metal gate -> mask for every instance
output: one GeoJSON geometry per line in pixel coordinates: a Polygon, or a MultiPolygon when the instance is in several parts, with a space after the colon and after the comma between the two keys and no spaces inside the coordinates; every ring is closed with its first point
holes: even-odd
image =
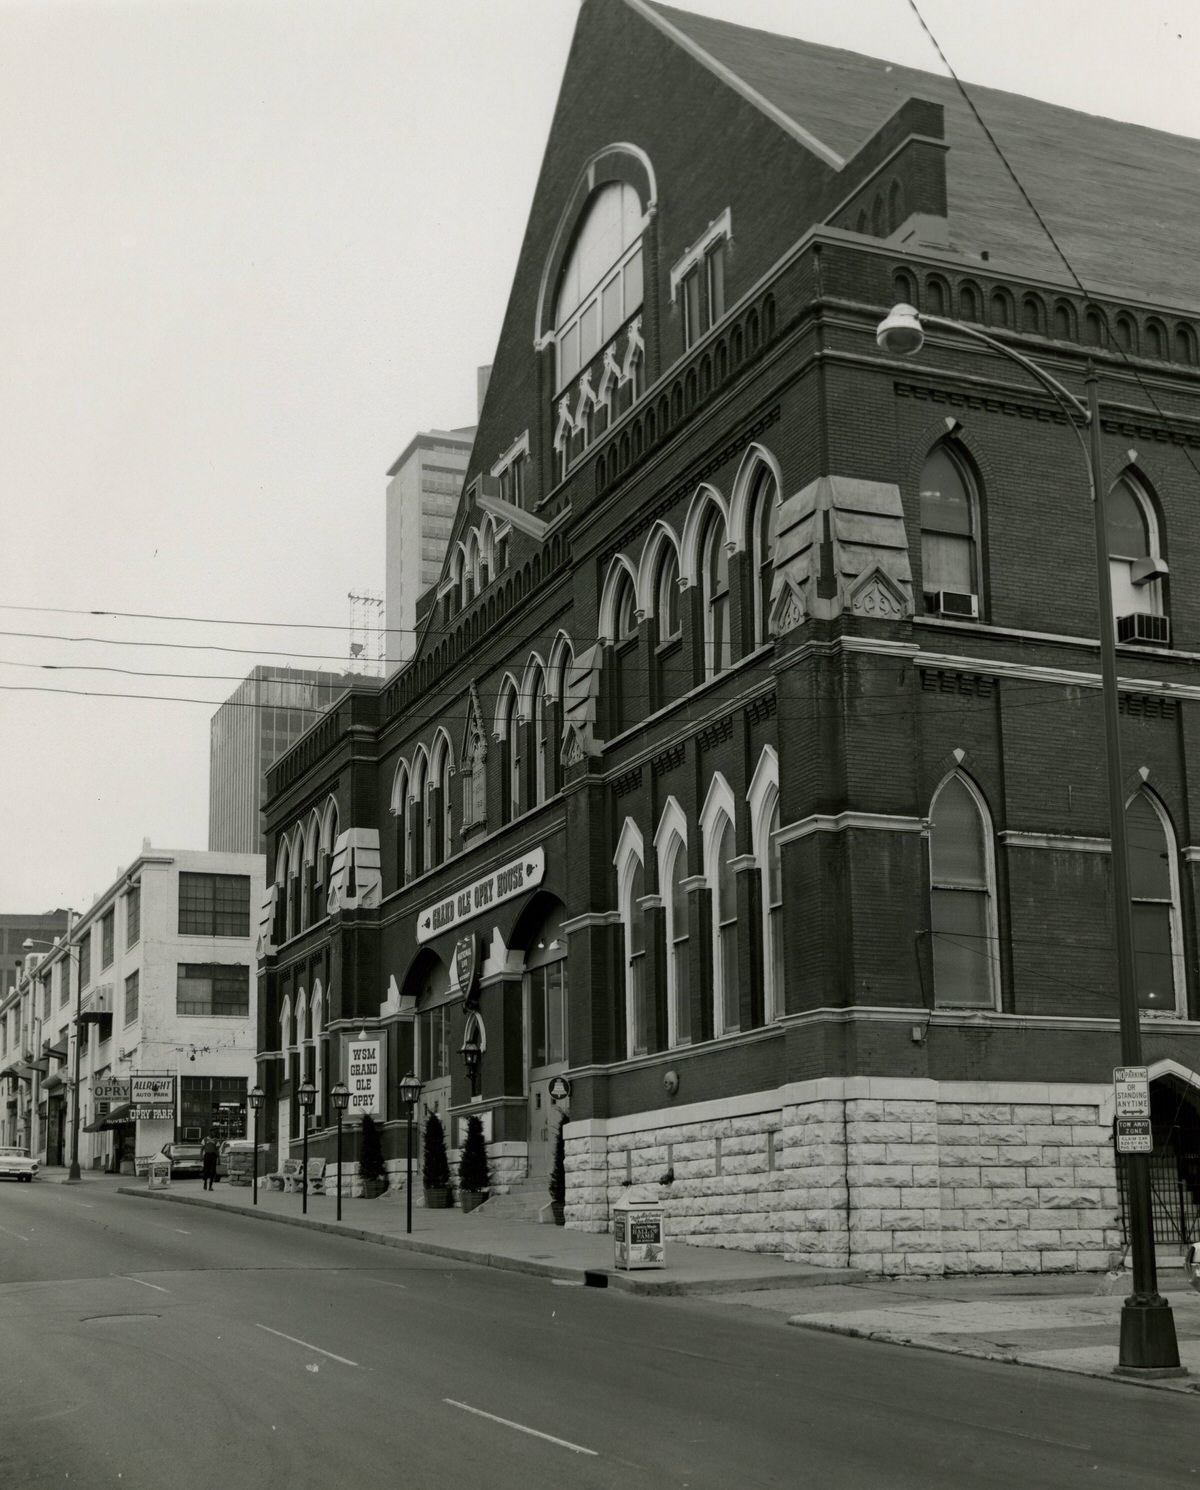
{"type": "MultiPolygon", "coordinates": [[[[1154,1243],[1183,1246],[1200,1239],[1200,1154],[1183,1154],[1169,1146],[1148,1155],[1150,1177],[1153,1235],[1154,1243]]],[[[1129,1244],[1128,1156],[1117,1154],[1117,1175],[1124,1242],[1129,1244]]]]}

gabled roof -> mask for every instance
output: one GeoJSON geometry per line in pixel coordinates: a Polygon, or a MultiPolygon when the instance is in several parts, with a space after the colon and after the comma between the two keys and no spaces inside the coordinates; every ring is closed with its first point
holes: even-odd
{"type": "MultiPolygon", "coordinates": [[[[1200,309],[1200,141],[967,83],[967,92],[1088,292],[1186,309],[1200,309]]],[[[854,53],[703,17],[644,0],[629,0],[633,9],[657,23],[728,84],[762,100],[764,112],[781,114],[842,160],[851,157],[908,98],[918,96],[942,105],[945,112],[950,247],[972,265],[987,250],[991,269],[1070,285],[1068,270],[1012,180],[1005,165],[951,79],[854,53]]]]}

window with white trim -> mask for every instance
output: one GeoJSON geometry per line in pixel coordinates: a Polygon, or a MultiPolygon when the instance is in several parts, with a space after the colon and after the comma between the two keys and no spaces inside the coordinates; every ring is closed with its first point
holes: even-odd
{"type": "Polygon", "coordinates": [[[997,1007],[999,987],[991,829],[982,799],[964,776],[954,773],[941,785],[931,805],[929,838],[932,956],[935,1003],[958,1007],[997,1007]]]}
{"type": "Polygon", "coordinates": [[[684,349],[690,348],[724,315],[726,307],[726,258],[730,235],[731,215],[728,207],[671,270],[671,299],[680,305],[682,321],[682,337],[684,349]]]}
{"type": "Polygon", "coordinates": [[[712,906],[714,993],[714,1034],[735,1032],[740,1026],[738,963],[738,925],[736,879],[733,863],[736,853],[734,826],[731,819],[721,814],[716,823],[711,838],[711,851],[708,875],[712,906]]]}
{"type": "Polygon", "coordinates": [[[704,665],[706,678],[711,678],[727,669],[732,664],[732,644],[730,630],[730,607],[729,568],[725,524],[719,513],[713,512],[709,517],[702,548],[702,601],[704,613],[704,665]]]}
{"type": "Polygon", "coordinates": [[[935,447],[925,461],[920,478],[920,506],[922,585],[925,612],[969,620],[978,613],[979,579],[978,548],[978,496],[964,464],[944,443],[935,447]]]}
{"type": "Polygon", "coordinates": [[[1126,805],[1125,820],[1133,929],[1135,984],[1138,1005],[1141,1010],[1174,1015],[1180,1012],[1182,946],[1177,859],[1174,838],[1166,815],[1155,798],[1145,790],[1137,792],[1126,805]]]}
{"type": "Polygon", "coordinates": [[[684,883],[687,876],[687,850],[685,841],[676,834],[668,845],[665,856],[666,872],[662,879],[667,945],[667,990],[669,1023],[668,1040],[673,1047],[691,1042],[691,1014],[689,968],[689,915],[688,898],[684,883]]]}
{"type": "Polygon", "coordinates": [[[1169,637],[1165,616],[1163,578],[1168,570],[1162,554],[1160,529],[1154,506],[1145,492],[1129,475],[1124,475],[1106,494],[1106,516],[1114,622],[1119,640],[1127,641],[1168,641],[1169,637]],[[1158,624],[1137,621],[1139,617],[1158,618],[1158,624]]]}
{"type": "Polygon", "coordinates": [[[763,644],[770,640],[769,627],[770,602],[774,573],[774,520],[779,498],[779,490],[773,472],[764,465],[755,476],[750,505],[751,540],[754,576],[754,619],[756,644],[763,644]]]}

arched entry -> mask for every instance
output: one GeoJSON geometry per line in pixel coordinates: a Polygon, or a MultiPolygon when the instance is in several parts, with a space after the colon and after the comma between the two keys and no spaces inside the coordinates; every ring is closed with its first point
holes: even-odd
{"type": "Polygon", "coordinates": [[[533,1181],[549,1176],[555,1133],[564,1111],[550,1099],[550,1082],[568,1068],[568,981],[567,938],[560,926],[565,908],[550,895],[537,895],[514,927],[514,946],[524,946],[523,997],[524,1054],[528,1115],[528,1176],[533,1181]]]}
{"type": "MultiPolygon", "coordinates": [[[[1154,1073],[1153,1066],[1150,1093],[1153,1152],[1149,1155],[1153,1233],[1160,1256],[1169,1259],[1181,1256],[1189,1243],[1200,1242],[1200,1089],[1196,1075],[1181,1068],[1154,1073]]],[[[1123,1155],[1116,1156],[1124,1235],[1128,1242],[1128,1196],[1127,1171],[1123,1155]]]]}
{"type": "Polygon", "coordinates": [[[415,997],[414,1051],[415,1073],[422,1082],[420,1104],[422,1121],[429,1112],[438,1112],[449,1135],[449,1112],[451,1096],[451,1073],[452,1027],[455,999],[450,987],[448,969],[434,953],[426,949],[418,954],[405,981],[404,993],[415,997]]]}

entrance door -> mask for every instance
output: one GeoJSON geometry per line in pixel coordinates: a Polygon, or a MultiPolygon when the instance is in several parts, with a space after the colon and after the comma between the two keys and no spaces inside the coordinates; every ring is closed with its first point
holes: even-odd
{"type": "Polygon", "coordinates": [[[564,946],[555,947],[556,959],[529,968],[525,976],[528,1077],[528,1175],[531,1180],[549,1179],[556,1130],[563,1113],[550,1099],[549,1084],[554,1077],[564,1074],[568,1066],[567,1025],[567,964],[564,946]]]}

